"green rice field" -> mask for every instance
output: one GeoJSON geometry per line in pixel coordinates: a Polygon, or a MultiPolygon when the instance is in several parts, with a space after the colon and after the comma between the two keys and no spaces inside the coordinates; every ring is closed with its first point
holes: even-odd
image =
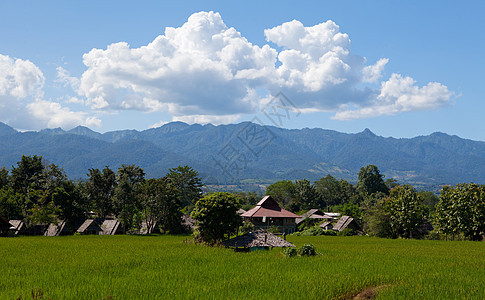
{"type": "Polygon", "coordinates": [[[190,237],[178,236],[70,236],[66,237],[34,237],[0,238],[0,299],[32,299],[33,292],[38,299],[350,299],[367,288],[376,288],[378,299],[485,299],[485,242],[460,242],[405,240],[389,240],[366,237],[300,236],[289,236],[288,240],[298,246],[310,243],[316,246],[319,256],[286,258],[279,249],[246,253],[236,253],[229,249],[196,245],[183,242],[190,237]]]}

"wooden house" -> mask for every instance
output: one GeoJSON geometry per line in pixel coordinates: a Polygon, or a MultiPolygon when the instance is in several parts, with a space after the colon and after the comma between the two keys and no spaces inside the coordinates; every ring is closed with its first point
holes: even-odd
{"type": "Polygon", "coordinates": [[[357,223],[352,217],[348,216],[342,216],[333,227],[333,230],[338,231],[342,231],[347,228],[357,231],[360,231],[360,227],[357,223]]]}
{"type": "Polygon", "coordinates": [[[267,229],[270,227],[277,227],[281,233],[289,234],[295,232],[296,228],[296,224],[295,220],[301,217],[291,212],[281,208],[275,200],[270,196],[265,196],[255,207],[244,213],[240,215],[245,220],[251,221],[256,229],[267,229]]]}
{"type": "Polygon", "coordinates": [[[311,209],[308,211],[299,218],[296,219],[296,223],[297,225],[304,221],[304,220],[309,219],[314,223],[318,223],[322,221],[326,221],[334,219],[332,218],[334,217],[330,216],[318,209],[311,209]]]}
{"type": "Polygon", "coordinates": [[[104,219],[100,226],[102,230],[102,231],[98,233],[101,235],[109,235],[124,234],[123,229],[120,221],[116,219],[104,219]]]}
{"type": "Polygon", "coordinates": [[[77,230],[77,232],[82,234],[89,235],[98,235],[103,231],[102,229],[97,223],[94,219],[88,219],[84,221],[84,222],[77,230]]]}
{"type": "Polygon", "coordinates": [[[256,248],[259,249],[263,248],[267,249],[275,247],[295,247],[294,245],[279,237],[275,235],[264,230],[261,229],[254,232],[247,233],[243,235],[224,241],[223,245],[227,247],[235,248],[236,252],[240,248],[247,250],[256,248]]]}

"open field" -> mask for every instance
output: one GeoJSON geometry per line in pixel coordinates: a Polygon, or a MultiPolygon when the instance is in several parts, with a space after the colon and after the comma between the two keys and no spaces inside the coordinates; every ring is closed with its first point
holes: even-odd
{"type": "Polygon", "coordinates": [[[365,237],[288,237],[289,241],[301,246],[306,243],[313,243],[322,255],[317,257],[288,259],[283,256],[280,249],[247,253],[236,253],[228,249],[208,247],[182,243],[187,237],[175,236],[69,236],[65,237],[36,237],[0,238],[0,299],[17,299],[21,294],[23,299],[31,299],[31,289],[40,289],[46,299],[144,299],[174,298],[299,299],[336,299],[356,294],[368,287],[380,287],[377,299],[483,299],[485,295],[485,242],[457,242],[377,239],[365,237]]]}

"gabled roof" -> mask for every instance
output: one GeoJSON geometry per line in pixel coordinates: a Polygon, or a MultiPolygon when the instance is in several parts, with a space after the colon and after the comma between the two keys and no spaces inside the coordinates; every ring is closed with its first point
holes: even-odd
{"type": "Polygon", "coordinates": [[[158,224],[156,221],[153,225],[152,223],[149,229],[146,221],[142,221],[141,227],[140,230],[140,234],[144,234],[161,233],[159,226],[158,228],[158,224]]]}
{"type": "Polygon", "coordinates": [[[323,212],[318,209],[311,209],[301,216],[301,218],[296,219],[296,223],[298,224],[302,222],[304,220],[308,218],[315,219],[334,219],[330,216],[326,215],[327,214],[323,212]]]}
{"type": "Polygon", "coordinates": [[[331,222],[329,221],[327,221],[319,225],[319,227],[324,228],[325,228],[329,225],[331,225],[331,222]]]}
{"type": "Polygon", "coordinates": [[[265,196],[255,207],[244,213],[240,215],[243,217],[265,217],[286,218],[299,218],[299,216],[291,212],[281,208],[275,200],[270,196],[265,196]]]}
{"type": "Polygon", "coordinates": [[[348,216],[342,216],[334,226],[332,230],[341,231],[348,227],[354,220],[352,217],[348,216]]]}
{"type": "Polygon", "coordinates": [[[57,224],[57,225],[53,223],[49,224],[49,225],[45,233],[43,234],[46,236],[59,236],[66,226],[66,222],[64,221],[62,221],[57,224]]]}
{"type": "Polygon", "coordinates": [[[25,222],[21,220],[11,220],[8,222],[12,225],[12,229],[15,231],[14,234],[17,234],[21,231],[25,230],[25,222]]]}
{"type": "Polygon", "coordinates": [[[295,247],[294,245],[275,235],[268,232],[262,230],[258,230],[258,231],[247,233],[243,235],[227,240],[223,242],[224,246],[229,247],[242,247],[246,248],[255,247],[295,247]]]}
{"type": "Polygon", "coordinates": [[[121,230],[121,225],[120,227],[121,222],[119,220],[115,219],[105,219],[101,225],[102,232],[99,233],[102,235],[114,235],[118,233],[122,233],[121,230]]]}
{"type": "Polygon", "coordinates": [[[102,231],[101,227],[96,223],[94,219],[87,219],[76,231],[82,233],[89,230],[90,231],[102,231]]]}

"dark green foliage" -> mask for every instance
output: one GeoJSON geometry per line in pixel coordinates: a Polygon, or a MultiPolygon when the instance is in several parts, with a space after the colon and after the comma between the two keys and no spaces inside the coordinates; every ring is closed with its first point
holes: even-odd
{"type": "Polygon", "coordinates": [[[3,168],[0,168],[0,189],[1,189],[7,186],[9,182],[9,178],[8,171],[5,167],[1,167],[3,168]]]}
{"type": "Polygon", "coordinates": [[[462,234],[468,239],[473,240],[481,240],[485,232],[485,185],[469,184],[459,184],[454,187],[445,186],[441,192],[439,202],[436,206],[435,223],[437,231],[446,235],[456,236],[462,234]]]}
{"type": "Polygon", "coordinates": [[[317,253],[314,245],[312,244],[304,244],[298,251],[300,256],[313,256],[317,255],[317,253]]]}
{"type": "Polygon", "coordinates": [[[291,200],[288,206],[289,210],[294,211],[298,211],[302,209],[310,209],[318,206],[317,198],[317,194],[314,186],[310,182],[310,181],[306,179],[305,179],[295,181],[296,193],[295,197],[291,200]]]}
{"type": "Polygon", "coordinates": [[[132,229],[139,228],[140,224],[135,224],[135,215],[141,210],[141,205],[137,196],[139,186],[144,180],[144,171],[140,167],[132,165],[123,165],[118,170],[116,178],[117,180],[117,185],[114,191],[113,201],[115,213],[122,223],[125,231],[132,229]]]}
{"type": "Polygon", "coordinates": [[[357,234],[354,229],[348,228],[343,229],[345,230],[339,231],[338,231],[336,235],[339,236],[353,236],[357,234]]]}
{"type": "Polygon", "coordinates": [[[95,211],[97,212],[98,216],[103,218],[112,213],[114,209],[112,199],[116,185],[116,176],[115,172],[111,170],[107,165],[102,172],[98,169],[89,169],[88,177],[89,179],[85,185],[85,190],[92,204],[95,211]]]}
{"type": "Polygon", "coordinates": [[[39,184],[39,178],[43,171],[44,167],[41,156],[28,156],[22,155],[21,160],[17,164],[17,166],[12,168],[10,178],[13,186],[15,190],[26,194],[28,188],[37,188],[39,184]]]}
{"type": "Polygon", "coordinates": [[[172,182],[166,177],[158,179],[149,179],[142,183],[139,190],[139,195],[143,209],[144,219],[149,228],[152,228],[157,222],[163,232],[178,233],[184,232],[181,222],[182,212],[182,199],[179,197],[180,193],[172,182]]]}
{"type": "Polygon", "coordinates": [[[345,215],[354,218],[359,224],[362,218],[362,211],[360,207],[356,204],[349,203],[345,203],[345,204],[334,206],[332,207],[332,211],[340,213],[343,217],[345,215]]]}
{"type": "Polygon", "coordinates": [[[383,179],[385,175],[381,175],[379,169],[374,165],[370,165],[361,168],[358,174],[358,181],[356,187],[359,192],[364,195],[369,195],[373,194],[377,192],[381,192],[385,194],[389,194],[389,189],[386,185],[383,179]]]}
{"type": "Polygon", "coordinates": [[[389,197],[380,200],[372,207],[368,210],[367,228],[369,233],[376,236],[383,237],[398,238],[396,237],[411,238],[416,237],[423,234],[422,229],[428,214],[428,209],[423,203],[422,199],[415,189],[409,185],[404,185],[396,187],[390,191],[389,197]]]}
{"type": "Polygon", "coordinates": [[[187,166],[178,166],[177,168],[173,168],[169,170],[167,177],[173,184],[180,194],[179,196],[185,206],[189,205],[193,206],[200,199],[202,192],[202,188],[204,185],[201,180],[197,171],[187,166]]]}
{"type": "Polygon", "coordinates": [[[198,237],[202,243],[203,242],[212,245],[221,242],[225,236],[234,233],[242,223],[241,217],[237,213],[239,206],[238,199],[232,194],[225,192],[218,192],[206,195],[197,202],[194,209],[191,214],[191,217],[197,221],[198,237]]]}
{"type": "Polygon", "coordinates": [[[283,181],[278,181],[268,186],[266,190],[266,195],[271,195],[280,205],[284,207],[288,207],[292,201],[296,198],[297,193],[297,189],[295,184],[291,181],[287,180],[281,180],[283,181]]]}
{"type": "Polygon", "coordinates": [[[288,247],[283,250],[283,254],[284,252],[285,257],[289,258],[294,257],[298,255],[298,250],[296,248],[292,247],[288,247]]]}

